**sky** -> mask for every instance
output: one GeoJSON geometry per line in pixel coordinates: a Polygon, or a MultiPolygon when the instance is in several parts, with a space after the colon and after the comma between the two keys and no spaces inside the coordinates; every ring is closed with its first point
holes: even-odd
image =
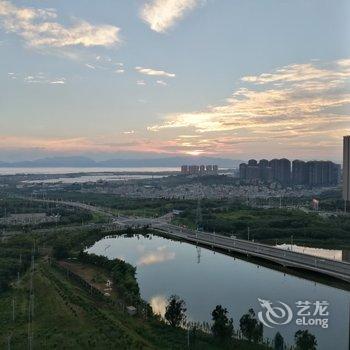
{"type": "Polygon", "coordinates": [[[18,160],[59,155],[86,155],[96,159],[121,157],[140,158],[194,155],[216,156],[237,159],[285,157],[304,159],[326,159],[340,161],[342,156],[342,136],[350,133],[350,2],[346,0],[90,0],[7,0],[0,0],[0,160],[18,160]]]}

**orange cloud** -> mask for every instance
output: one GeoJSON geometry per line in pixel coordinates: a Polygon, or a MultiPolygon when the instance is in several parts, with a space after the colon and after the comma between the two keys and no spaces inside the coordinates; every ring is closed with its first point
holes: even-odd
{"type": "Polygon", "coordinates": [[[251,87],[240,87],[227,99],[225,104],[212,107],[199,111],[183,113],[175,113],[166,115],[161,122],[148,128],[149,131],[158,132],[168,130],[184,133],[184,131],[201,135],[200,139],[178,140],[178,146],[192,147],[191,151],[196,152],[218,151],[227,150],[227,143],[220,141],[230,139],[234,142],[236,153],[238,144],[243,143],[247,148],[247,142],[262,143],[266,140],[282,141],[292,147],[291,138],[305,139],[305,145],[311,146],[317,143],[321,137],[330,144],[350,127],[350,114],[348,113],[350,104],[350,91],[349,87],[350,73],[350,59],[344,59],[324,65],[317,61],[306,64],[296,64],[280,68],[273,72],[254,76],[242,77],[243,83],[248,83],[251,87]]]}

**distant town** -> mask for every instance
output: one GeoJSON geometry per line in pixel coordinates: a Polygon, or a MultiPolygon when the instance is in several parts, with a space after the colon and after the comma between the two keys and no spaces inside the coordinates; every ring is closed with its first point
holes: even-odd
{"type": "Polygon", "coordinates": [[[198,174],[203,175],[217,175],[218,173],[218,165],[182,165],[181,168],[181,174],[190,175],[198,174]]]}

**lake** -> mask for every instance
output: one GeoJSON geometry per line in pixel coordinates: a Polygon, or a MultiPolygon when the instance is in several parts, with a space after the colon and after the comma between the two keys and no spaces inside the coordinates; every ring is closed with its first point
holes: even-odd
{"type": "Polygon", "coordinates": [[[105,168],[97,167],[99,168],[76,167],[62,167],[64,168],[56,167],[46,167],[24,168],[19,168],[15,167],[7,168],[6,167],[2,168],[0,166],[0,175],[5,175],[28,174],[59,174],[94,173],[99,173],[108,172],[112,173],[114,172],[119,173],[128,172],[132,173],[143,172],[155,173],[156,172],[168,172],[179,171],[179,167],[137,167],[125,168],[111,167],[105,168]]]}
{"type": "MultiPolygon", "coordinates": [[[[313,281],[285,274],[281,272],[202,248],[198,248],[192,245],[155,236],[146,237],[142,236],[132,237],[118,236],[120,237],[107,237],[97,242],[86,251],[105,256],[111,259],[119,258],[137,267],[137,278],[140,288],[142,298],[150,303],[154,311],[163,315],[167,298],[173,294],[179,295],[187,304],[187,316],[190,321],[203,322],[211,322],[211,311],[219,304],[227,308],[234,320],[235,329],[239,329],[239,318],[252,307],[257,314],[260,310],[266,321],[265,313],[258,299],[271,301],[275,306],[288,305],[293,314],[292,320],[287,325],[275,325],[270,329],[271,323],[264,327],[264,336],[272,339],[278,330],[287,342],[292,345],[295,332],[300,329],[307,329],[318,338],[318,349],[327,350],[333,348],[339,350],[348,349],[349,329],[349,312],[350,292],[320,284],[313,281]],[[303,319],[296,314],[301,310],[296,303],[301,302],[311,302],[310,310],[313,314],[316,310],[316,306],[323,302],[328,302],[328,306],[324,307],[323,312],[316,315],[313,319],[323,318],[328,320],[328,328],[322,328],[320,324],[316,325],[302,326],[296,324],[298,318],[303,319]]],[[[310,317],[304,317],[309,324],[316,321],[310,321],[310,317]]]]}

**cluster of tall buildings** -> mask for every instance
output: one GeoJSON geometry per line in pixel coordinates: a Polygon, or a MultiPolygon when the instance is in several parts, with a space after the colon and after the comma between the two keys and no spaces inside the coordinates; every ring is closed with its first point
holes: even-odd
{"type": "Polygon", "coordinates": [[[188,175],[217,175],[218,173],[218,165],[182,165],[181,168],[181,174],[188,175]]]}
{"type": "Polygon", "coordinates": [[[263,182],[278,182],[284,186],[293,185],[316,186],[329,186],[338,185],[340,178],[340,165],[334,163],[330,161],[310,161],[306,162],[301,160],[295,160],[292,162],[288,159],[284,158],[282,159],[273,159],[269,161],[265,159],[259,161],[252,159],[245,163],[240,164],[239,170],[241,182],[242,181],[250,183],[263,182]]]}

